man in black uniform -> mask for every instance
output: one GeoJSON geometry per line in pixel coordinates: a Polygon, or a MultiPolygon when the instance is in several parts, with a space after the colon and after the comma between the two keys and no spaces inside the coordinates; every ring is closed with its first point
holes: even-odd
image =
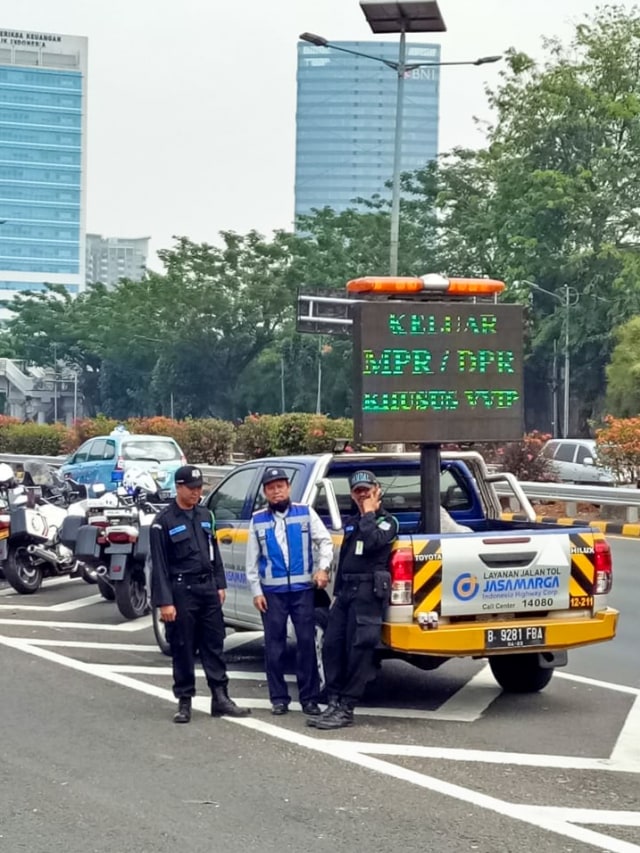
{"type": "Polygon", "coordinates": [[[392,544],[398,533],[398,524],[395,518],[381,507],[381,489],[372,471],[360,470],[351,475],[349,482],[352,498],[360,513],[346,520],[334,589],[335,599],[331,607],[323,647],[323,658],[329,706],[321,716],[307,720],[307,724],[325,730],[353,725],[353,708],[364,692],[366,685],[375,675],[374,653],[380,638],[383,615],[389,601],[391,580],[388,565],[392,544]]]}
{"type": "Polygon", "coordinates": [[[173,690],[179,704],[173,719],[175,723],[189,723],[191,716],[191,701],[196,692],[194,655],[198,649],[212,697],[211,715],[247,716],[251,711],[239,707],[229,698],[227,690],[228,680],[223,653],[225,633],[222,610],[226,594],[226,578],[209,510],[199,504],[203,483],[201,471],[195,466],[185,465],[175,472],[176,498],[154,518],[150,533],[152,568],[151,580],[152,606],[160,608],[161,618],[165,623],[172,654],[174,683],[173,690]]]}

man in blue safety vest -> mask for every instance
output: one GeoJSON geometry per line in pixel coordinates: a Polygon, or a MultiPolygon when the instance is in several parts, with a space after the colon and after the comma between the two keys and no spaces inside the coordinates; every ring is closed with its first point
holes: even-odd
{"type": "Polygon", "coordinates": [[[321,712],[318,706],[319,680],[315,648],[314,585],[323,590],[328,584],[330,567],[333,557],[333,545],[328,531],[314,510],[308,506],[291,502],[289,477],[285,469],[277,466],[266,469],[261,481],[268,506],[254,513],[249,530],[246,557],[246,575],[255,606],[261,613],[264,627],[266,675],[273,715],[287,714],[291,701],[284,675],[287,634],[287,621],[290,617],[296,633],[296,673],[299,697],[303,712],[309,716],[319,716],[321,712]]]}

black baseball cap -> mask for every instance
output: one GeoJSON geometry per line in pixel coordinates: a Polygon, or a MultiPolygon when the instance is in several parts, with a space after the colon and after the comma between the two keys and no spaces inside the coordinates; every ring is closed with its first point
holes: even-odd
{"type": "Polygon", "coordinates": [[[360,470],[353,473],[349,478],[349,485],[351,490],[360,486],[374,486],[378,485],[378,481],[372,472],[367,470],[360,470]]]}
{"type": "Polygon", "coordinates": [[[289,481],[289,476],[287,472],[283,467],[270,467],[265,470],[262,477],[262,484],[263,486],[274,481],[283,480],[289,481]]]}
{"type": "Polygon", "coordinates": [[[203,484],[203,478],[201,469],[193,465],[184,465],[177,469],[175,473],[175,481],[176,485],[184,485],[191,488],[201,487],[203,484]]]}

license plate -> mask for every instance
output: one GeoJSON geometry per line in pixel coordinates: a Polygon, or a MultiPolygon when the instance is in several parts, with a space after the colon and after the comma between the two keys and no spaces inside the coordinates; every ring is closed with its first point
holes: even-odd
{"type": "Polygon", "coordinates": [[[489,629],[485,629],[485,649],[495,649],[518,648],[532,646],[544,646],[546,641],[546,628],[543,626],[520,626],[516,627],[509,627],[489,629]]]}

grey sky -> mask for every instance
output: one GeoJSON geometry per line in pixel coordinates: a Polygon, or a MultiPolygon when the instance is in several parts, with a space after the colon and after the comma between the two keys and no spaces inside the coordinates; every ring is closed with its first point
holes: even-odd
{"type": "MultiPolygon", "coordinates": [[[[170,245],[173,233],[214,243],[219,229],[270,231],[291,226],[293,199],[297,36],[306,29],[334,40],[374,39],[356,0],[112,0],[23,0],[5,8],[0,28],[26,29],[88,36],[89,42],[88,132],[88,230],[111,236],[152,236],[152,252],[170,245]]],[[[442,42],[442,60],[468,59],[501,52],[511,45],[539,56],[541,34],[567,37],[576,21],[600,5],[596,0],[439,0],[449,32],[423,39],[442,42]]],[[[440,149],[483,142],[472,117],[489,118],[483,86],[498,80],[499,64],[482,68],[446,68],[442,70],[440,149]]],[[[159,267],[153,256],[149,266],[159,267]]]]}

